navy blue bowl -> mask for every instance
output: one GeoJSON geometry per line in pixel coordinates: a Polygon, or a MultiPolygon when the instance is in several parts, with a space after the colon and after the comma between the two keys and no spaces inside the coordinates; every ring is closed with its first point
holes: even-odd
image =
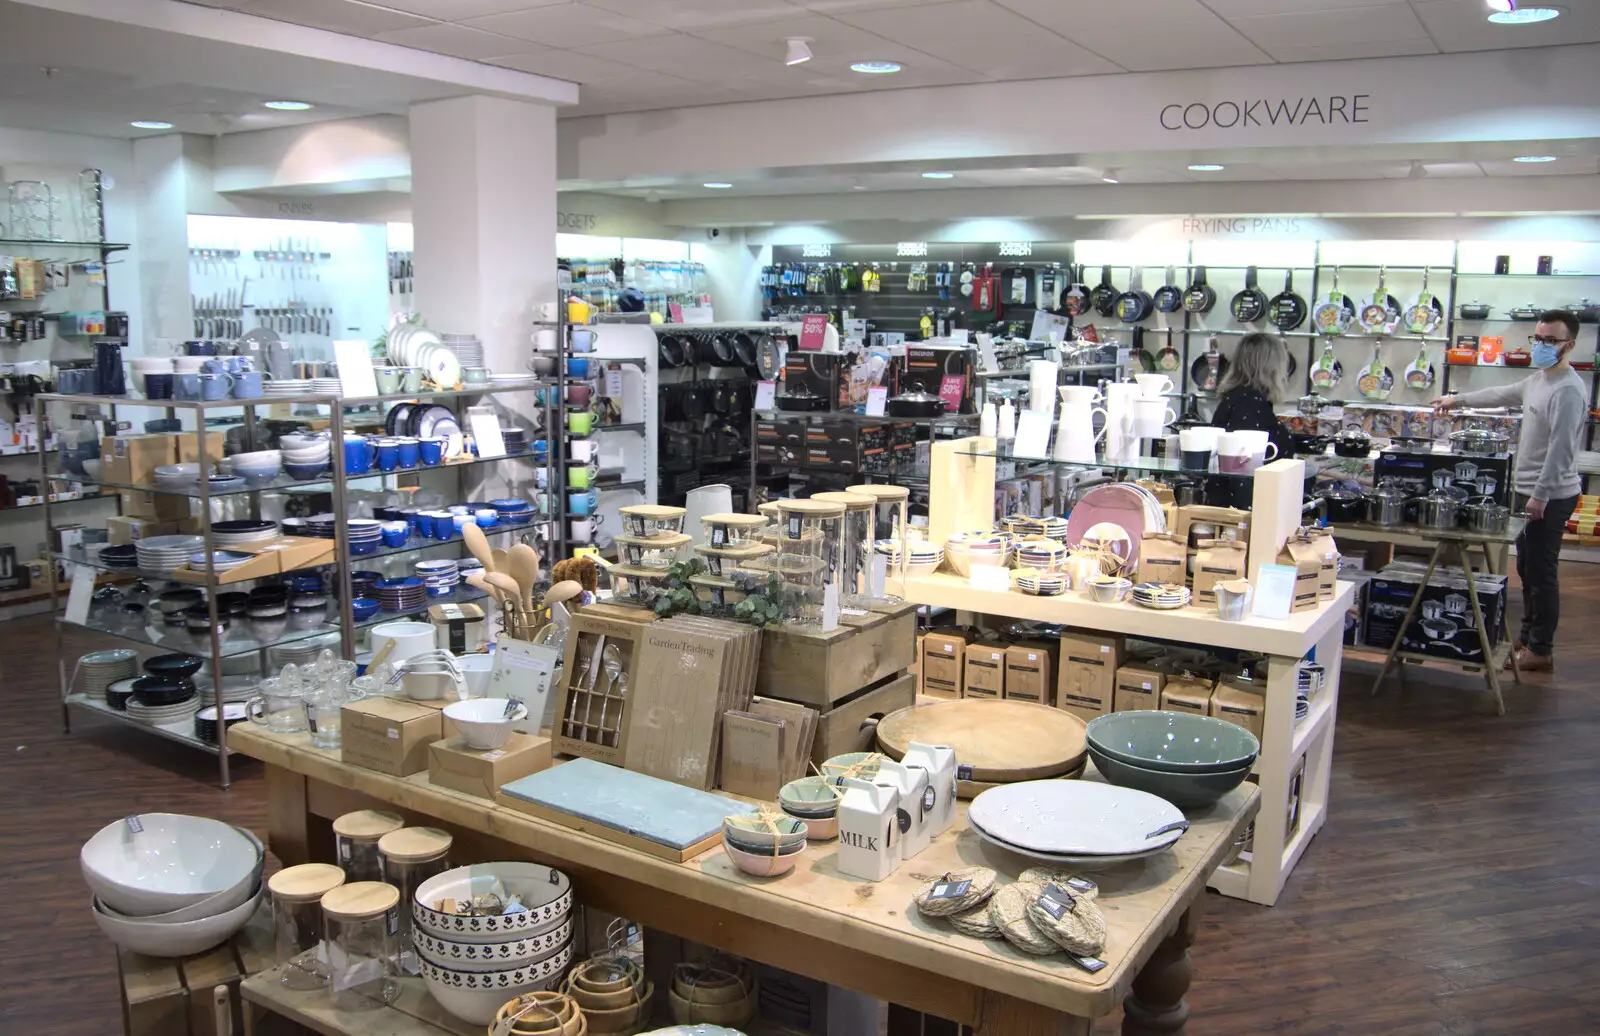
{"type": "Polygon", "coordinates": [[[351,601],[352,616],[355,621],[360,622],[373,617],[378,613],[380,605],[378,600],[370,598],[356,598],[351,601]]]}
{"type": "Polygon", "coordinates": [[[144,663],[144,671],[151,676],[176,681],[180,681],[193,676],[203,665],[203,661],[200,657],[184,653],[167,653],[149,658],[144,663]]]}
{"type": "Polygon", "coordinates": [[[285,465],[285,469],[291,478],[298,481],[306,481],[315,479],[326,470],[326,464],[303,465],[290,463],[285,465]]]}
{"type": "Polygon", "coordinates": [[[140,704],[150,707],[155,707],[176,704],[186,700],[195,693],[193,685],[187,682],[162,676],[145,676],[134,680],[131,697],[140,704]]]}

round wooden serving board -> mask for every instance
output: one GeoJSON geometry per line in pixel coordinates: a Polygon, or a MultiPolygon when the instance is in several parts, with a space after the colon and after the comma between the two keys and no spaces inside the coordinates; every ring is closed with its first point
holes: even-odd
{"type": "Polygon", "coordinates": [[[983,699],[961,699],[903,708],[884,717],[877,726],[878,749],[895,760],[902,759],[912,741],[954,748],[957,766],[972,768],[962,776],[971,781],[1005,783],[1058,777],[1080,767],[1086,754],[1086,724],[1064,710],[1029,702],[983,699]]]}

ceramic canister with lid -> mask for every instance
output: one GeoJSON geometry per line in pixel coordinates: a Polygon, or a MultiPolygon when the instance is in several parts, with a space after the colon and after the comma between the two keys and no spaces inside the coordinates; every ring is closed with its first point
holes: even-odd
{"type": "Polygon", "coordinates": [[[337,887],[323,895],[321,904],[327,936],[329,986],[333,1006],[342,1011],[362,1011],[376,1009],[394,1001],[399,993],[393,957],[398,923],[400,895],[396,887],[382,882],[354,882],[337,887]]]}
{"type": "MultiPolygon", "coordinates": [[[[397,887],[403,904],[412,903],[417,888],[424,882],[448,869],[448,854],[453,843],[453,836],[447,831],[430,827],[406,827],[385,834],[378,844],[383,880],[397,887]]],[[[411,941],[411,912],[409,908],[401,910],[397,936],[399,963],[403,970],[415,974],[419,969],[411,941]]]]}
{"type": "Polygon", "coordinates": [[[267,881],[272,900],[276,960],[281,969],[281,981],[286,987],[302,990],[320,988],[328,983],[327,953],[324,947],[325,927],[320,901],[327,892],[344,884],[346,874],[338,867],[330,864],[313,863],[283,868],[267,881]]]}
{"type": "Polygon", "coordinates": [[[397,814],[381,810],[367,809],[343,814],[334,820],[332,826],[336,841],[337,858],[349,881],[375,881],[383,879],[378,843],[384,836],[405,826],[405,820],[397,814]]]}

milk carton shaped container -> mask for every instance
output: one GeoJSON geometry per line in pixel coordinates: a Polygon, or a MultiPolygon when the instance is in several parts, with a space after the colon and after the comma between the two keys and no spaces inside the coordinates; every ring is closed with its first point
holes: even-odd
{"type": "Polygon", "coordinates": [[[929,773],[923,766],[885,760],[881,765],[876,780],[895,783],[898,793],[897,821],[902,835],[900,856],[902,861],[911,859],[927,848],[931,837],[924,809],[925,796],[929,789],[929,773]]]}
{"type": "Polygon", "coordinates": [[[846,778],[843,782],[843,794],[839,808],[838,867],[843,873],[873,881],[880,881],[893,873],[900,863],[901,840],[897,815],[899,796],[897,788],[887,783],[879,784],[856,778],[846,778]]]}
{"type": "Polygon", "coordinates": [[[907,766],[917,766],[927,770],[929,781],[918,811],[922,814],[927,835],[930,840],[951,829],[956,813],[956,763],[954,750],[947,746],[911,742],[902,763],[907,766]]]}

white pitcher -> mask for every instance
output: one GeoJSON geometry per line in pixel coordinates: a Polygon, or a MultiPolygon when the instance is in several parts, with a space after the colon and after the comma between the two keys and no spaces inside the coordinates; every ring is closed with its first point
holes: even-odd
{"type": "Polygon", "coordinates": [[[873,881],[880,881],[892,874],[899,864],[901,847],[897,818],[899,795],[896,788],[888,784],[879,784],[856,778],[846,778],[843,782],[844,793],[838,810],[839,830],[838,868],[843,873],[873,881]]]}
{"type": "Polygon", "coordinates": [[[893,781],[898,794],[897,822],[904,826],[900,855],[902,860],[907,860],[921,853],[929,844],[931,837],[923,807],[924,797],[929,788],[929,773],[924,767],[886,760],[880,766],[878,780],[893,781]]]}
{"type": "Polygon", "coordinates": [[[911,742],[902,762],[909,766],[920,766],[929,773],[929,783],[920,808],[930,839],[944,833],[953,825],[956,808],[956,763],[954,750],[947,746],[911,742]]]}
{"type": "Polygon", "coordinates": [[[1103,418],[1108,416],[1106,410],[1079,402],[1063,402],[1055,440],[1053,456],[1055,460],[1093,463],[1096,459],[1096,444],[1105,433],[1106,424],[1098,434],[1094,428],[1094,416],[1099,413],[1103,418]]]}

